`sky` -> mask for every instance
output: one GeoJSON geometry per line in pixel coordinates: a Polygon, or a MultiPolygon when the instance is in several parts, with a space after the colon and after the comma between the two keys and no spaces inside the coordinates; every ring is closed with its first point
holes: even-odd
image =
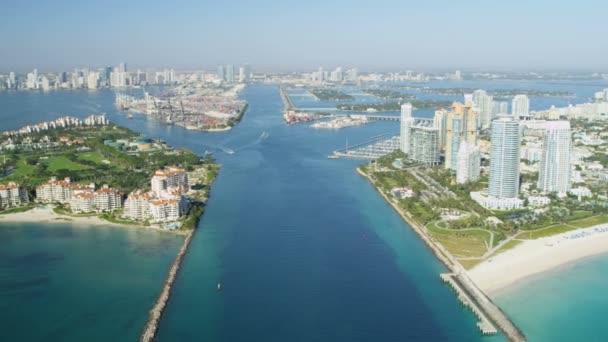
{"type": "Polygon", "coordinates": [[[451,0],[376,0],[372,1],[346,0],[274,0],[225,1],[133,0],[76,1],[72,0],[37,1],[27,0],[0,0],[0,72],[37,67],[42,70],[71,69],[77,66],[94,66],[115,65],[121,62],[140,67],[211,68],[218,64],[251,64],[254,68],[281,71],[341,66],[365,70],[446,69],[556,70],[561,69],[608,70],[608,1],[518,0],[503,1],[451,0]]]}

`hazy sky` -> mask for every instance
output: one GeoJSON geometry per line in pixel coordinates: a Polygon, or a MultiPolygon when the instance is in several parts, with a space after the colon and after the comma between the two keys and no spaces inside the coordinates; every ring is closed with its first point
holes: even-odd
{"type": "Polygon", "coordinates": [[[125,60],[130,66],[172,66],[180,68],[210,67],[219,63],[249,63],[258,68],[312,68],[322,64],[329,67],[338,65],[388,69],[427,68],[503,68],[551,69],[555,68],[608,69],[608,1],[514,0],[509,1],[445,0],[392,1],[300,0],[201,1],[153,0],[54,1],[0,0],[0,72],[37,66],[42,69],[71,68],[75,66],[113,65],[125,60]]]}

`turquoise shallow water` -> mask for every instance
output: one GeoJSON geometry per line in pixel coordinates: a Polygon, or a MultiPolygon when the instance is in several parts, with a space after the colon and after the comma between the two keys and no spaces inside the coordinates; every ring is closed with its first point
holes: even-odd
{"type": "Polygon", "coordinates": [[[0,323],[0,341],[106,341],[110,340],[133,341],[137,339],[146,320],[147,312],[156,299],[162,282],[183,238],[175,235],[121,228],[73,226],[69,224],[17,224],[1,223],[0,228],[0,323]]]}
{"type": "Polygon", "coordinates": [[[608,328],[605,323],[605,318],[608,312],[608,255],[601,255],[582,260],[559,268],[539,276],[534,276],[513,287],[501,292],[497,297],[497,302],[527,334],[531,341],[606,341],[608,337],[608,328]]]}
{"type": "MultiPolygon", "coordinates": [[[[237,127],[230,132],[209,134],[164,125],[139,114],[132,121],[113,107],[113,93],[105,90],[94,92],[79,91],[46,93],[10,92],[0,93],[3,130],[68,114],[82,117],[91,113],[106,112],[110,120],[179,147],[187,147],[199,153],[212,149],[223,167],[213,188],[211,200],[185,261],[160,328],[160,341],[206,340],[211,341],[489,341],[504,340],[501,336],[479,337],[473,315],[459,304],[452,291],[441,283],[438,275],[444,268],[417,237],[363,178],[354,173],[359,161],[326,159],[331,150],[344,146],[346,140],[356,143],[378,134],[398,131],[395,123],[379,122],[337,131],[312,130],[305,125],[287,126],[280,121],[282,104],[275,85],[252,85],[242,94],[251,108],[237,127]],[[220,153],[223,146],[237,151],[233,156],[220,153]],[[224,284],[222,293],[215,290],[218,282],[224,284]],[[259,139],[265,130],[270,137],[259,139]]],[[[14,238],[0,239],[0,252],[8,262],[0,263],[0,288],[7,286],[2,299],[3,329],[0,340],[81,340],[91,336],[98,340],[133,341],[137,336],[180,242],[167,237],[143,234],[131,230],[103,228],[79,229],[70,227],[23,225],[5,231],[14,238]],[[62,232],[70,238],[60,238],[49,232],[62,232]],[[6,242],[17,241],[10,249],[6,242]]],[[[598,331],[590,315],[608,315],[606,303],[600,300],[587,300],[574,311],[563,301],[542,302],[539,295],[520,299],[534,283],[527,283],[502,295],[498,301],[534,341],[566,336],[598,337],[588,330],[598,331]],[[554,327],[550,335],[544,335],[557,315],[570,315],[572,322],[554,327]]],[[[564,272],[563,293],[581,291],[588,283],[576,281],[581,276],[564,272]]],[[[598,87],[584,85],[569,86],[583,99],[598,87]]],[[[582,263],[576,268],[593,273],[601,265],[582,263]]],[[[539,285],[540,292],[555,281],[539,285]]]]}

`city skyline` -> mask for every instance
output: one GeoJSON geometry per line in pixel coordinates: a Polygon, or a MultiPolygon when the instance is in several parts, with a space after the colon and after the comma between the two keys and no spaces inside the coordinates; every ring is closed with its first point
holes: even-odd
{"type": "Polygon", "coordinates": [[[371,5],[360,2],[305,3],[264,1],[253,4],[239,2],[228,5],[206,2],[188,2],[179,6],[154,1],[121,3],[114,1],[97,4],[68,1],[0,4],[3,13],[13,13],[0,24],[0,38],[4,43],[0,49],[2,67],[20,71],[37,67],[41,70],[69,69],[76,65],[113,65],[125,60],[140,67],[213,68],[218,64],[253,64],[257,69],[279,71],[304,68],[309,69],[319,65],[356,66],[362,69],[413,68],[452,69],[531,69],[542,70],[565,69],[606,70],[608,65],[603,57],[608,51],[604,44],[589,44],[592,38],[606,33],[606,29],[600,25],[606,5],[598,1],[587,0],[575,7],[556,6],[548,1],[495,3],[490,6],[476,2],[457,4],[441,0],[415,4],[384,0],[371,5]],[[474,41],[483,41],[484,48],[471,55],[463,46],[476,47],[474,41]],[[458,25],[450,25],[454,18],[471,18],[458,21],[458,25]]]}

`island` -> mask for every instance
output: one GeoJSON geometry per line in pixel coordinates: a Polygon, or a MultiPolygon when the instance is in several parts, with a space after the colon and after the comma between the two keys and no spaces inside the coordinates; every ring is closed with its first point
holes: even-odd
{"type": "Polygon", "coordinates": [[[316,88],[309,91],[317,100],[326,101],[349,101],[354,99],[353,96],[337,90],[328,88],[316,88]]]}
{"type": "Polygon", "coordinates": [[[0,136],[0,157],[2,164],[0,171],[0,221],[31,221],[88,223],[95,224],[112,223],[118,225],[136,226],[183,233],[195,228],[209,195],[209,188],[220,168],[209,156],[202,158],[188,150],[172,148],[162,141],[147,138],[126,128],[111,124],[103,114],[90,116],[83,120],[72,117],[65,117],[24,127],[18,130],[3,132],[0,136]]]}
{"type": "MultiPolygon", "coordinates": [[[[364,112],[382,112],[399,111],[401,107],[401,102],[382,102],[380,103],[350,104],[340,104],[335,107],[339,110],[345,111],[364,112]]],[[[452,101],[434,100],[413,100],[409,101],[415,109],[429,109],[449,107],[452,105],[452,101]]]]}
{"type": "Polygon", "coordinates": [[[372,95],[384,100],[394,100],[409,101],[413,100],[417,97],[412,94],[406,94],[398,91],[387,89],[379,89],[371,88],[362,90],[366,93],[372,95]]]}

